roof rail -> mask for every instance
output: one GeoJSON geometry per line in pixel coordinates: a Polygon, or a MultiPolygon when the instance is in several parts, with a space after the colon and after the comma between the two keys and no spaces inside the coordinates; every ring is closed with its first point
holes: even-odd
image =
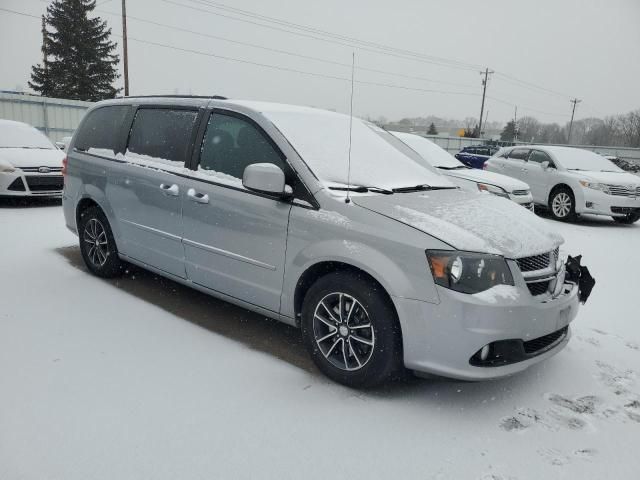
{"type": "Polygon", "coordinates": [[[183,98],[206,99],[223,100],[227,100],[228,98],[223,96],[217,95],[132,95],[128,96],[115,97],[120,99],[135,98],[183,98]]]}

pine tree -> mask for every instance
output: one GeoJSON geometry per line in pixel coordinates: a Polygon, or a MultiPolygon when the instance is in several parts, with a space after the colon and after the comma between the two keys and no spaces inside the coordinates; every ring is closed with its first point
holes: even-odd
{"type": "Polygon", "coordinates": [[[510,142],[514,140],[516,127],[514,121],[509,121],[505,126],[502,132],[501,133],[500,138],[502,141],[506,141],[510,142]]]}
{"type": "Polygon", "coordinates": [[[427,132],[428,135],[438,135],[438,132],[433,122],[432,121],[427,132]]]}
{"type": "Polygon", "coordinates": [[[43,41],[43,63],[32,67],[30,87],[44,96],[93,101],[112,98],[121,90],[114,87],[113,83],[119,76],[116,68],[120,57],[113,53],[117,45],[110,41],[111,29],[107,27],[106,22],[97,17],[89,18],[89,14],[94,10],[96,4],[95,0],[55,0],[47,8],[47,13],[44,18],[46,26],[43,41]]]}

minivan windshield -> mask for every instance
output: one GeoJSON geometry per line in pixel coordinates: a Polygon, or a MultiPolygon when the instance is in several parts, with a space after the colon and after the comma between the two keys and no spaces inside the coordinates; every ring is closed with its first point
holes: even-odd
{"type": "Polygon", "coordinates": [[[551,152],[554,153],[558,163],[566,169],[571,170],[596,171],[604,171],[625,173],[624,171],[600,155],[590,151],[576,148],[564,148],[551,152]]]}
{"type": "Polygon", "coordinates": [[[33,127],[28,125],[17,122],[0,122],[0,148],[22,148],[45,149],[56,149],[51,141],[43,134],[33,127]]]}
{"type": "Polygon", "coordinates": [[[427,139],[418,135],[400,132],[390,132],[420,155],[420,157],[430,165],[437,168],[450,169],[462,169],[467,168],[448,152],[439,146],[427,139]]]}
{"type": "MultiPolygon", "coordinates": [[[[427,166],[415,152],[389,133],[369,122],[354,118],[352,128],[350,185],[372,186],[389,190],[419,186],[454,188],[453,184],[432,168],[427,166]]],[[[317,177],[325,184],[346,185],[348,181],[350,117],[346,115],[310,108],[281,106],[281,108],[265,108],[262,112],[283,134],[317,177]]]]}

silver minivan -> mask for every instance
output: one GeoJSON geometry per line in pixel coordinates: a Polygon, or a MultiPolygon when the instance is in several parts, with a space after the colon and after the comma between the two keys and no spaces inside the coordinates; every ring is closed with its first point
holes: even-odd
{"type": "Polygon", "coordinates": [[[364,121],[340,114],[306,107],[213,98],[132,97],[98,103],[89,110],[70,142],[64,173],[63,209],[68,228],[79,235],[81,253],[90,272],[107,278],[121,273],[126,261],[225,300],[301,328],[303,340],[318,368],[335,381],[358,387],[376,385],[406,369],[461,379],[478,380],[514,374],[559,352],[569,341],[569,326],[595,283],[579,259],[559,254],[563,239],[532,213],[503,198],[461,191],[434,169],[425,168],[416,153],[386,131],[364,121]]]}

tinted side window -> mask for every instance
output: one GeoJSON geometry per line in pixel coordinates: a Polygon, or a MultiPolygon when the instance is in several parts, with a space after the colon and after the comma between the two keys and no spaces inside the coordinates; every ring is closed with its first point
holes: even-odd
{"type": "Polygon", "coordinates": [[[256,163],[273,163],[287,173],[286,165],[279,153],[268,141],[260,130],[249,122],[234,116],[217,113],[213,113],[210,117],[202,144],[200,160],[198,170],[212,177],[216,181],[240,185],[244,170],[248,165],[256,163]]]}
{"type": "Polygon", "coordinates": [[[510,152],[509,157],[510,159],[525,160],[527,158],[529,151],[528,149],[515,149],[510,152]]]}
{"type": "Polygon", "coordinates": [[[465,153],[472,154],[476,154],[476,149],[472,147],[467,147],[463,149],[464,154],[465,153]]]}
{"type": "Polygon", "coordinates": [[[104,156],[113,157],[122,147],[122,139],[120,136],[122,126],[131,107],[123,105],[124,106],[107,106],[99,108],[90,112],[84,120],[81,128],[77,135],[74,147],[77,150],[104,156]]]}
{"type": "Polygon", "coordinates": [[[173,165],[184,165],[189,145],[191,141],[198,112],[189,110],[179,110],[152,108],[141,108],[137,112],[132,126],[127,149],[127,155],[143,161],[150,161],[173,165]]]}
{"type": "Polygon", "coordinates": [[[552,161],[550,157],[544,152],[536,150],[533,150],[530,155],[528,160],[531,162],[540,163],[547,161],[552,165],[552,161]]]}

